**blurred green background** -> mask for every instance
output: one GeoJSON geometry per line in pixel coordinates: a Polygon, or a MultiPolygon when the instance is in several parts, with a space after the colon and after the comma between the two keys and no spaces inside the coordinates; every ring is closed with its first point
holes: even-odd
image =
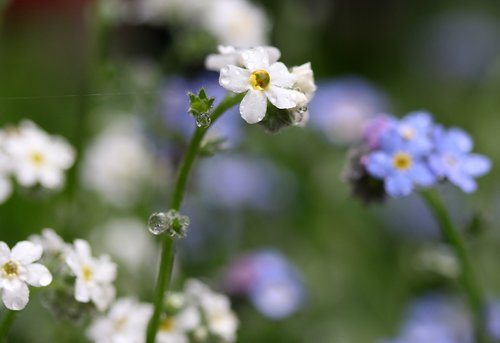
{"type": "MultiPolygon", "coordinates": [[[[240,252],[266,246],[280,249],[302,273],[308,290],[307,304],[288,319],[272,322],[247,304],[237,308],[241,323],[238,342],[304,342],[365,343],[392,336],[398,331],[406,304],[416,296],[436,289],[460,295],[462,290],[456,279],[417,266],[420,249],[440,240],[414,237],[403,232],[410,222],[418,227],[420,219],[429,213],[400,209],[415,204],[411,201],[366,207],[350,195],[349,187],[341,178],[347,147],[334,145],[312,129],[291,128],[276,135],[267,134],[258,126],[244,125],[245,136],[236,151],[242,154],[256,155],[272,161],[292,179],[294,188],[284,206],[272,213],[243,209],[236,213],[241,232],[231,245],[205,259],[180,259],[174,286],[191,276],[204,278],[217,285],[224,267],[240,252]]],[[[14,195],[0,207],[1,240],[11,245],[46,227],[52,227],[67,240],[99,234],[95,229],[108,219],[135,216],[145,222],[150,213],[167,205],[172,180],[165,180],[164,188],[144,191],[138,204],[133,209],[117,209],[104,203],[80,186],[79,166],[85,147],[97,133],[103,122],[121,114],[135,114],[150,131],[152,143],[169,144],[169,137],[158,126],[158,88],[164,78],[174,74],[193,76],[203,71],[203,56],[216,50],[216,42],[157,25],[111,22],[100,16],[97,3],[83,1],[11,1],[3,8],[0,31],[0,128],[28,117],[50,133],[64,136],[77,150],[77,162],[70,172],[64,191],[50,194],[36,190],[17,189],[14,195]],[[147,63],[147,70],[138,69],[138,61],[147,63]]],[[[272,21],[271,44],[281,49],[283,61],[289,66],[311,61],[317,83],[348,75],[364,77],[388,96],[393,114],[399,116],[416,109],[428,109],[443,125],[463,127],[475,138],[475,150],[490,157],[495,167],[500,161],[497,132],[500,124],[500,3],[489,1],[382,1],[272,0],[256,2],[264,8],[272,21]],[[449,22],[452,28],[438,29],[449,22]]],[[[460,226],[465,230],[474,219],[479,229],[467,234],[468,244],[480,281],[490,298],[500,295],[500,279],[498,271],[500,233],[497,226],[499,201],[498,170],[494,167],[491,173],[480,180],[478,193],[466,196],[450,187],[443,190],[460,226]]],[[[56,322],[35,299],[16,319],[13,330],[14,342],[83,342],[85,323],[56,322]]],[[[150,299],[157,265],[150,263],[143,277],[129,287],[145,300],[150,299]]],[[[216,222],[232,214],[214,211],[206,218],[216,222]]],[[[118,292],[126,276],[119,277],[118,292]]],[[[196,198],[196,184],[189,188],[196,198]]],[[[176,146],[179,154],[183,144],[176,146]]]]}

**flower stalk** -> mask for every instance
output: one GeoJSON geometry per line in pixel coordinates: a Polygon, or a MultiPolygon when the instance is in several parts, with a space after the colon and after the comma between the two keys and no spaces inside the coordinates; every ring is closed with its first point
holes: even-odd
{"type": "Polygon", "coordinates": [[[466,293],[474,321],[476,342],[480,343],[484,343],[488,342],[486,335],[485,312],[485,304],[483,294],[478,282],[463,240],[460,233],[454,225],[448,213],[444,204],[439,196],[436,192],[428,191],[422,191],[421,195],[433,213],[438,223],[443,236],[453,248],[457,257],[461,271],[461,281],[466,293]]]}
{"type": "MultiPolygon", "coordinates": [[[[162,248],[160,264],[153,301],[154,307],[153,313],[148,325],[146,336],[146,343],[154,343],[159,325],[165,293],[167,292],[171,277],[173,266],[175,253],[174,248],[174,240],[165,234],[162,243],[162,248]]],[[[197,127],[192,136],[185,154],[178,171],[169,210],[174,210],[179,211],[183,200],[188,178],[203,139],[209,127],[197,127]]],[[[230,92],[213,111],[210,118],[212,124],[229,109],[241,102],[243,95],[239,94],[235,95],[230,92]]]]}
{"type": "Polygon", "coordinates": [[[16,311],[6,310],[0,322],[0,342],[2,343],[7,342],[7,335],[14,318],[16,311]]]}

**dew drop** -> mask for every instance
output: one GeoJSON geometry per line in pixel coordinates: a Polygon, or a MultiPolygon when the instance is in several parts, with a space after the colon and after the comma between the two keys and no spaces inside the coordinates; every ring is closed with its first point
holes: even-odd
{"type": "Polygon", "coordinates": [[[211,118],[209,114],[207,113],[202,113],[196,117],[196,125],[201,128],[206,128],[210,126],[211,122],[211,118]]]}
{"type": "Polygon", "coordinates": [[[148,229],[152,234],[159,235],[166,231],[168,228],[168,222],[166,213],[162,212],[156,212],[158,213],[154,213],[149,217],[148,222],[148,229]]]}
{"type": "Polygon", "coordinates": [[[229,85],[230,82],[229,78],[225,77],[224,77],[220,79],[220,83],[222,86],[226,86],[229,85]]]}
{"type": "Polygon", "coordinates": [[[308,108],[306,106],[302,106],[298,108],[298,113],[301,114],[305,114],[303,113],[307,112],[308,108]]]}
{"type": "Polygon", "coordinates": [[[153,213],[149,218],[148,223],[148,228],[150,232],[156,235],[159,235],[165,232],[172,238],[185,238],[190,222],[189,217],[181,215],[178,211],[174,210],[170,210],[166,213],[162,212],[153,213]]]}

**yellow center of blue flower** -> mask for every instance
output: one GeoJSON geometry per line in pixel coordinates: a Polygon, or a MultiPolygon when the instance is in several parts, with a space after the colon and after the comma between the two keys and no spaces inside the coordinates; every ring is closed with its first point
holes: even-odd
{"type": "Polygon", "coordinates": [[[14,277],[19,275],[19,268],[18,264],[13,261],[9,261],[5,263],[4,263],[1,269],[4,276],[9,278],[14,277]]]}
{"type": "Polygon", "coordinates": [[[407,170],[411,168],[413,162],[412,158],[408,153],[401,152],[397,153],[393,156],[393,165],[395,169],[402,171],[407,170]]]}
{"type": "Polygon", "coordinates": [[[400,131],[401,136],[406,140],[411,140],[414,138],[415,134],[414,130],[410,127],[403,127],[400,131]]]}
{"type": "Polygon", "coordinates": [[[249,79],[251,85],[253,89],[257,90],[262,91],[267,89],[270,83],[270,77],[269,73],[265,70],[261,69],[259,69],[252,72],[249,79]]]}

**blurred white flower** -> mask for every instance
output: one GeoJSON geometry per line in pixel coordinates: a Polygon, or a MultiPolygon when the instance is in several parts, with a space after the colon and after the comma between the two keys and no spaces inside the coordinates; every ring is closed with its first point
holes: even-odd
{"type": "Polygon", "coordinates": [[[4,130],[0,130],[0,204],[4,202],[12,193],[12,185],[9,177],[12,171],[12,164],[8,156],[4,150],[4,145],[9,135],[4,130]]]}
{"type": "Polygon", "coordinates": [[[270,63],[270,58],[268,52],[262,47],[247,50],[241,53],[241,61],[244,68],[233,65],[228,65],[221,69],[219,82],[221,86],[236,93],[246,93],[240,105],[240,111],[242,118],[251,124],[259,122],[264,118],[266,113],[268,100],[275,106],[280,109],[291,109],[306,103],[307,99],[303,92],[292,89],[296,81],[296,76],[288,71],[287,67],[281,62],[270,63]]]}
{"type": "Polygon", "coordinates": [[[116,266],[107,255],[101,255],[98,259],[93,257],[91,253],[91,249],[89,245],[85,240],[78,239],[75,240],[73,249],[67,253],[66,261],[72,272],[76,278],[75,287],[75,299],[80,302],[87,302],[92,301],[99,310],[103,311],[108,307],[115,297],[115,290],[113,283],[116,277],[116,266]]]}
{"type": "Polygon", "coordinates": [[[126,208],[134,205],[139,199],[141,193],[147,185],[157,178],[153,177],[158,170],[150,148],[140,131],[131,121],[121,120],[112,123],[93,141],[86,151],[82,166],[82,181],[85,186],[100,195],[104,200],[117,207],[126,208]]]}
{"type": "Polygon", "coordinates": [[[292,66],[291,73],[297,77],[295,83],[294,88],[298,88],[300,91],[304,93],[306,97],[308,103],[312,98],[317,88],[316,83],[315,85],[313,70],[312,72],[310,61],[302,65],[293,67],[292,66]]]}
{"type": "Polygon", "coordinates": [[[226,342],[234,342],[236,339],[236,333],[239,323],[237,318],[231,309],[229,299],[224,295],[213,292],[204,284],[197,280],[188,280],[186,287],[186,294],[194,299],[198,302],[200,308],[203,312],[203,317],[206,321],[210,332],[220,337],[226,342]]]}
{"type": "Polygon", "coordinates": [[[100,229],[95,231],[99,233],[93,240],[102,250],[107,252],[118,260],[122,262],[131,270],[135,272],[140,271],[142,267],[151,265],[155,263],[157,254],[157,248],[151,236],[147,230],[145,223],[135,218],[118,218],[105,223],[100,229]]]}
{"type": "Polygon", "coordinates": [[[67,252],[71,249],[71,245],[65,242],[53,229],[49,228],[44,228],[40,235],[31,235],[29,238],[30,241],[34,243],[42,246],[45,254],[50,254],[58,256],[64,257],[67,252]]]}
{"type": "Polygon", "coordinates": [[[220,44],[238,46],[238,47],[247,48],[254,46],[265,45],[268,41],[268,37],[271,27],[265,12],[260,8],[248,1],[244,0],[216,0],[211,1],[201,19],[204,27],[215,36],[220,44]]]}
{"type": "MultiPolygon", "coordinates": [[[[217,71],[219,72],[222,68],[229,64],[241,67],[243,67],[243,63],[242,61],[241,54],[247,50],[245,49],[238,49],[232,46],[228,46],[218,45],[218,54],[212,54],[208,55],[205,61],[205,66],[208,70],[217,71]]],[[[281,56],[281,52],[277,48],[269,46],[263,46],[262,48],[268,53],[269,59],[269,63],[272,64],[278,61],[281,56]]]]}
{"type": "Polygon", "coordinates": [[[141,303],[132,298],[123,298],[117,300],[111,307],[108,313],[95,319],[87,331],[87,337],[95,343],[139,343],[144,341],[145,334],[148,321],[152,313],[152,305],[145,303],[141,303]]]}
{"type": "Polygon", "coordinates": [[[195,307],[190,306],[183,309],[178,313],[174,315],[165,315],[161,318],[156,340],[157,343],[189,343],[188,332],[196,329],[200,325],[201,321],[200,315],[198,311],[195,307]]]}
{"type": "Polygon", "coordinates": [[[27,304],[29,300],[29,290],[27,284],[35,287],[48,286],[52,281],[52,276],[48,269],[43,265],[35,262],[41,258],[43,252],[43,248],[28,241],[21,241],[16,244],[11,251],[5,242],[0,242],[0,289],[4,305],[11,310],[22,310],[27,304]]]}
{"type": "Polygon", "coordinates": [[[75,153],[73,148],[62,137],[49,135],[29,120],[24,120],[19,126],[17,131],[8,135],[7,139],[4,140],[4,148],[11,161],[14,175],[19,183],[23,186],[30,187],[39,183],[44,187],[50,189],[56,189],[62,187],[65,178],[64,171],[68,169],[73,165],[75,157],[75,153]]]}

